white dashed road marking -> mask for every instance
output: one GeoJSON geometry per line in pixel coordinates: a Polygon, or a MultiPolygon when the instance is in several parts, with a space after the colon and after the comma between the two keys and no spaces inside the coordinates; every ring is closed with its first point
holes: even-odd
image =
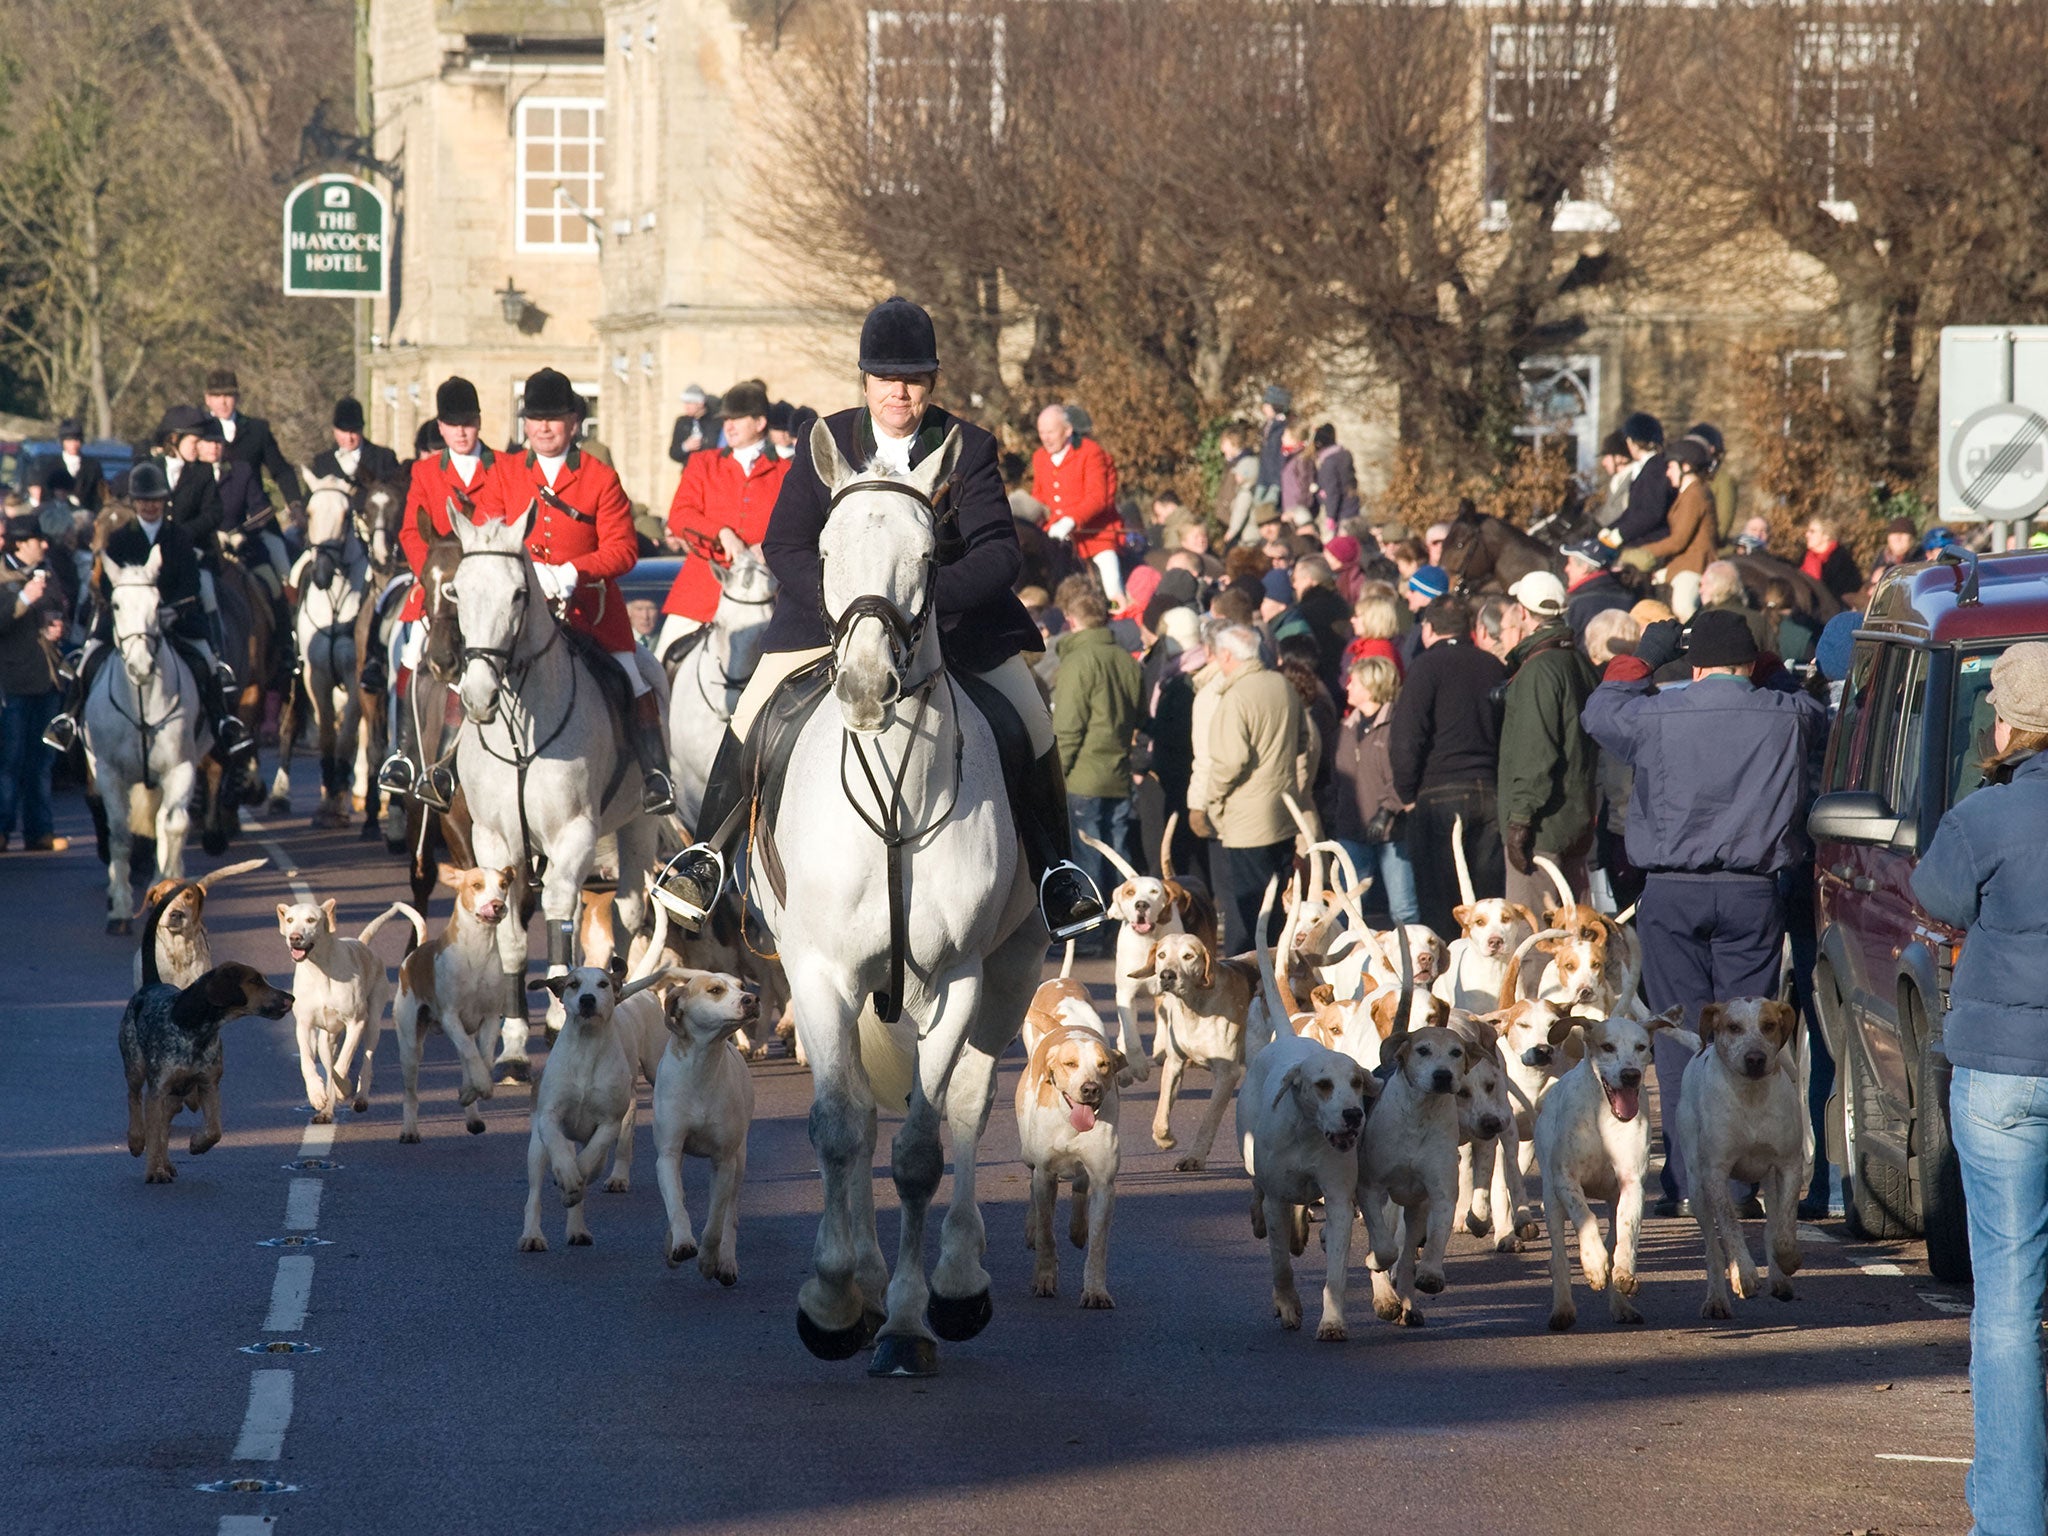
{"type": "Polygon", "coordinates": [[[319,1178],[295,1177],[291,1181],[288,1191],[285,1225],[289,1232],[311,1232],[318,1224],[323,1183],[319,1178]]]}
{"type": "Polygon", "coordinates": [[[290,1422],[293,1406],[294,1378],[291,1370],[265,1369],[252,1372],[249,1401],[240,1435],[232,1454],[235,1460],[275,1461],[281,1457],[285,1432],[290,1422]]]}
{"type": "Polygon", "coordinates": [[[295,1332],[303,1326],[308,1312],[313,1275],[314,1257],[309,1254],[280,1255],[268,1313],[262,1327],[267,1332],[295,1332]]]}
{"type": "Polygon", "coordinates": [[[285,877],[297,901],[309,904],[315,902],[311,887],[298,878],[298,870],[283,847],[268,836],[269,828],[262,822],[246,815],[241,818],[241,826],[257,834],[257,844],[285,877]]]}
{"type": "Polygon", "coordinates": [[[1877,1453],[1876,1459],[1901,1462],[1969,1466],[1972,1459],[1968,1457],[1957,1457],[1925,1455],[1902,1453],[1877,1453]]]}

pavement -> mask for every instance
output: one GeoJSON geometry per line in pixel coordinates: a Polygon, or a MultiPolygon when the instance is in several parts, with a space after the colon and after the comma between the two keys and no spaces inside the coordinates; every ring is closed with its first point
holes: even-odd
{"type": "MultiPolygon", "coordinates": [[[[1278,1329],[1227,1116],[1210,1170],[1180,1174],[1146,1137],[1158,1078],[1132,1090],[1108,1273],[1115,1311],[1078,1308],[1080,1253],[1064,1250],[1058,1299],[1032,1298],[1011,1095],[1022,1057],[1012,1050],[981,1155],[996,1318],[977,1340],[944,1347],[938,1378],[887,1382],[804,1353],[792,1325],[819,1209],[806,1073],[784,1057],[760,1063],[734,1289],[665,1266],[645,1088],[632,1190],[588,1196],[594,1248],[566,1249],[553,1188],[542,1205],[551,1252],[519,1254],[528,1097],[508,1088],[483,1105],[487,1134],[463,1133],[453,1054],[435,1037],[422,1074],[422,1144],[399,1145],[396,1043],[385,1033],[370,1112],[310,1127],[289,1020],[229,1025],[222,1144],[198,1159],[184,1151],[190,1116],[174,1123],[175,1184],[150,1187],[127,1150],[117,1031],[135,942],[102,934],[104,879],[76,796],[61,806],[70,852],[0,855],[0,974],[7,1000],[0,1063],[0,1427],[9,1533],[45,1533],[720,1532],[1471,1532],[1956,1532],[1966,1528],[1968,1292],[1931,1282],[1917,1246],[1852,1243],[1836,1221],[1809,1230],[1797,1302],[1741,1302],[1733,1323],[1702,1323],[1700,1243],[1692,1221],[1648,1220],[1640,1263],[1642,1328],[1617,1329],[1581,1285],[1578,1330],[1551,1335],[1545,1248],[1503,1256],[1460,1234],[1425,1329],[1379,1324],[1354,1267],[1348,1344],[1278,1329]],[[274,1481],[289,1491],[199,1491],[221,1480],[274,1481]],[[318,1353],[242,1353],[284,1342],[318,1353]]],[[[267,852],[272,866],[219,887],[207,906],[216,960],[243,959],[290,985],[273,909],[300,885],[337,900],[346,933],[404,893],[398,865],[353,832],[310,832],[300,816],[248,834],[217,862],[194,850],[187,873],[267,852]]],[[[1194,1072],[1175,1125],[1191,1132],[1208,1085],[1194,1072]]],[[[1313,1315],[1322,1257],[1313,1243],[1297,1277],[1313,1315]]],[[[884,1250],[894,1255],[894,1194],[878,1167],[884,1250]]],[[[708,1167],[692,1159],[684,1175],[701,1227],[708,1167]]],[[[400,923],[378,941],[395,964],[400,923]]],[[[1081,971],[1106,994],[1106,964],[1081,971]]]]}

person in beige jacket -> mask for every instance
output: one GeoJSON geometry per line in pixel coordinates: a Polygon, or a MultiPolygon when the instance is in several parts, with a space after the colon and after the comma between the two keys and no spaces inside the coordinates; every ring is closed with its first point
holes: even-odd
{"type": "Polygon", "coordinates": [[[1229,901],[1220,904],[1226,923],[1226,948],[1233,954],[1250,948],[1264,891],[1270,877],[1287,878],[1292,870],[1297,830],[1282,797],[1289,794],[1307,805],[1318,752],[1298,693],[1285,677],[1261,663],[1258,634],[1247,626],[1232,626],[1217,633],[1211,646],[1220,674],[1207,727],[1207,770],[1203,784],[1205,814],[1225,852],[1229,901]]]}
{"type": "Polygon", "coordinates": [[[1661,578],[1673,589],[1673,606],[1681,617],[1688,617],[1697,603],[1700,578],[1716,552],[1718,524],[1708,476],[1712,462],[1711,449],[1693,438],[1683,438],[1666,447],[1667,471],[1678,494],[1668,511],[1666,536],[1638,546],[1643,555],[1656,560],[1661,578]]]}

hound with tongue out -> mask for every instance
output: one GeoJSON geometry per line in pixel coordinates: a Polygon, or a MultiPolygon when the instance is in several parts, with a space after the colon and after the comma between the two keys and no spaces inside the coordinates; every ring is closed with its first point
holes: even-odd
{"type": "MultiPolygon", "coordinates": [[[[1123,1055],[1109,1045],[1106,1030],[1076,1022],[1057,1022],[1037,1035],[1015,1097],[1022,1157],[1033,1172],[1026,1236],[1036,1255],[1033,1292],[1049,1298],[1057,1294],[1058,1251],[1052,1228],[1059,1181],[1070,1180],[1074,1190],[1068,1235],[1075,1246],[1086,1248],[1080,1304],[1083,1308],[1106,1309],[1115,1306],[1106,1284],[1108,1233],[1114,1205],[1114,1182],[1120,1166],[1118,1076],[1125,1066],[1123,1055]]],[[[1071,1021],[1079,1005],[1069,1000],[1061,1016],[1071,1021]]]]}
{"type": "Polygon", "coordinates": [[[1575,1326],[1576,1310],[1570,1283],[1567,1226],[1576,1227],[1581,1268],[1591,1289],[1608,1291],[1611,1318],[1618,1323],[1641,1323],[1642,1316],[1629,1299],[1637,1289],[1636,1262],[1649,1157],[1649,1125],[1640,1108],[1643,1082],[1652,1061],[1652,1033],[1665,1030],[1697,1052],[1697,1037],[1679,1027],[1684,1009],[1675,1007],[1645,1021],[1565,1015],[1554,1021],[1549,1038],[1550,1047],[1562,1046],[1575,1028],[1585,1032],[1585,1056],[1542,1098],[1533,1132],[1543,1177],[1544,1222],[1550,1234],[1553,1305],[1548,1326],[1561,1331],[1575,1326]],[[1612,1259],[1602,1240],[1589,1198],[1611,1202],[1612,1259]]]}

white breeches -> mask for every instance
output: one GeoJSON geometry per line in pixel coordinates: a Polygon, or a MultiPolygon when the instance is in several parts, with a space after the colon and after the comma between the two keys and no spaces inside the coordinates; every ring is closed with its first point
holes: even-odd
{"type": "Polygon", "coordinates": [[[651,692],[650,684],[641,672],[637,657],[639,653],[637,647],[626,650],[611,652],[612,657],[624,670],[631,684],[633,696],[637,698],[651,692]]]}
{"type": "Polygon", "coordinates": [[[1115,551],[1104,550],[1091,557],[1092,563],[1100,575],[1106,597],[1112,606],[1120,606],[1125,598],[1119,556],[1115,551]]]}
{"type": "MultiPolygon", "coordinates": [[[[999,691],[1010,702],[1026,726],[1034,757],[1041,757],[1055,745],[1050,712],[1025,655],[1013,656],[991,670],[976,675],[999,691]]],[[[788,676],[810,662],[829,653],[829,646],[810,649],[763,654],[735,710],[729,729],[743,740],[757,715],[788,676]]]]}

